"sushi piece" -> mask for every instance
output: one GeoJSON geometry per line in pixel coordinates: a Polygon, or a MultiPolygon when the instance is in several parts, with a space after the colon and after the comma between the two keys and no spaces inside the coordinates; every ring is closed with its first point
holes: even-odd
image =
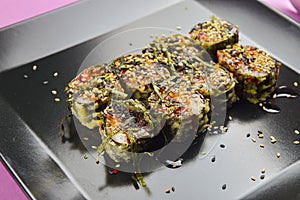
{"type": "Polygon", "coordinates": [[[131,55],[120,58],[121,62],[116,63],[116,60],[113,67],[117,70],[116,74],[119,74],[119,80],[121,84],[129,98],[137,99],[142,101],[146,101],[150,94],[153,90],[152,84],[155,83],[160,82],[171,77],[167,67],[167,64],[160,62],[156,59],[151,54],[145,53],[147,54],[139,54],[131,55]]]}
{"type": "Polygon", "coordinates": [[[202,94],[206,98],[210,98],[221,97],[222,94],[226,93],[226,101],[229,107],[236,101],[236,96],[234,90],[235,80],[232,74],[226,69],[212,62],[210,55],[197,43],[191,39],[185,36],[178,34],[174,34],[176,35],[164,36],[158,38],[150,43],[144,50],[144,52],[148,52],[154,54],[159,60],[167,57],[171,60],[169,62],[171,66],[179,75],[184,77],[184,82],[191,82],[191,87],[193,91],[202,94]]]}
{"type": "Polygon", "coordinates": [[[200,94],[193,93],[191,90],[190,84],[187,84],[181,77],[177,77],[177,78],[171,81],[163,82],[156,86],[155,85],[155,90],[148,99],[148,103],[147,105],[151,108],[151,112],[155,113],[160,118],[160,122],[164,121],[164,125],[162,131],[172,135],[176,142],[181,142],[188,138],[195,137],[205,129],[208,124],[209,120],[208,114],[210,110],[209,101],[210,100],[206,99],[200,94]]]}
{"type": "Polygon", "coordinates": [[[223,49],[228,45],[232,45],[239,42],[239,30],[238,26],[236,26],[224,20],[214,17],[212,17],[210,21],[208,21],[195,25],[190,32],[190,37],[208,51],[208,52],[215,61],[217,60],[217,50],[223,49]]]}
{"type": "Polygon", "coordinates": [[[138,100],[129,99],[127,100],[112,100],[103,113],[105,119],[99,129],[100,134],[102,139],[102,143],[99,147],[97,152],[101,154],[104,150],[108,154],[110,158],[116,162],[123,162],[128,163],[132,161],[133,153],[141,152],[145,151],[143,144],[150,140],[154,137],[160,133],[153,130],[155,125],[152,120],[144,105],[138,100]]]}
{"type": "Polygon", "coordinates": [[[197,43],[185,36],[180,34],[174,34],[176,35],[164,36],[160,37],[162,38],[157,38],[151,42],[148,46],[143,49],[143,53],[148,52],[153,54],[155,58],[165,63],[169,66],[171,70],[176,71],[180,71],[185,68],[192,68],[195,63],[203,60],[209,62],[211,59],[208,53],[197,43]]]}
{"type": "Polygon", "coordinates": [[[225,67],[235,75],[237,79],[238,83],[236,86],[236,91],[239,97],[243,98],[254,104],[265,101],[275,89],[276,82],[279,74],[280,63],[270,57],[267,53],[260,49],[256,47],[252,46],[244,46],[234,45],[230,47],[223,50],[219,50],[217,54],[218,56],[218,62],[225,67]]]}
{"type": "Polygon", "coordinates": [[[213,104],[220,104],[226,103],[224,109],[231,107],[233,103],[237,101],[237,97],[235,91],[236,80],[233,74],[223,67],[218,64],[212,63],[208,66],[204,66],[203,64],[199,63],[195,69],[192,72],[188,71],[183,71],[182,74],[185,79],[191,79],[191,87],[193,92],[202,94],[206,98],[211,99],[212,108],[217,106],[213,104]]]}
{"type": "Polygon", "coordinates": [[[109,103],[113,95],[121,99],[126,97],[124,91],[118,82],[117,76],[112,69],[110,69],[108,65],[104,64],[89,67],[85,69],[71,81],[68,84],[65,89],[67,96],[67,101],[71,112],[79,121],[82,125],[90,129],[97,127],[101,122],[102,118],[101,111],[103,111],[109,103]]]}

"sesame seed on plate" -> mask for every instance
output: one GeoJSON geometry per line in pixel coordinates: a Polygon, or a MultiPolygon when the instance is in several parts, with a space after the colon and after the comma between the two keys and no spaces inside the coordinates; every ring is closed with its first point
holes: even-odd
{"type": "Polygon", "coordinates": [[[226,184],[223,184],[222,186],[222,190],[225,190],[226,188],[226,184]]]}
{"type": "Polygon", "coordinates": [[[279,152],[278,152],[276,155],[278,159],[281,155],[279,152]]]}
{"type": "Polygon", "coordinates": [[[264,148],[264,144],[260,144],[260,147],[263,148],[264,148]]]}
{"type": "Polygon", "coordinates": [[[52,90],[51,92],[54,96],[55,94],[56,96],[57,92],[56,90],[52,90]]]}
{"type": "Polygon", "coordinates": [[[56,102],[60,102],[60,98],[55,98],[54,101],[56,102]]]}

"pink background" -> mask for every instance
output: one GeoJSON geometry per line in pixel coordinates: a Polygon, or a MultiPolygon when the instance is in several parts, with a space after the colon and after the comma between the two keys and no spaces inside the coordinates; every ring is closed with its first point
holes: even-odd
{"type": "Polygon", "coordinates": [[[69,4],[72,3],[79,1],[80,0],[0,0],[0,28],[1,28],[20,22],[38,15],[42,14],[69,4]]]}
{"type": "Polygon", "coordinates": [[[23,192],[15,181],[11,176],[2,163],[1,161],[0,163],[0,199],[15,200],[27,200],[27,198],[23,192]]]}
{"type": "Polygon", "coordinates": [[[300,15],[294,7],[289,0],[260,0],[260,1],[265,3],[281,12],[289,17],[293,19],[299,23],[300,23],[300,15]]]}

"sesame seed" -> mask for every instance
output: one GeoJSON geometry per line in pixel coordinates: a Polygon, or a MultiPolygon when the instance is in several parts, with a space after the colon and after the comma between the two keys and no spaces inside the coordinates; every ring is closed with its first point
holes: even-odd
{"type": "Polygon", "coordinates": [[[278,141],[275,139],[271,139],[270,143],[271,142],[273,144],[274,144],[278,141]]]}
{"type": "Polygon", "coordinates": [[[206,152],[203,151],[202,153],[201,151],[201,155],[206,155],[206,152]]]}
{"type": "Polygon", "coordinates": [[[97,163],[95,164],[99,164],[100,160],[99,162],[99,158],[96,158],[95,162],[97,163]]]}
{"type": "Polygon", "coordinates": [[[170,189],[174,192],[175,192],[175,188],[174,186],[170,189]]]}
{"type": "Polygon", "coordinates": [[[256,179],[253,175],[251,178],[252,181],[256,181],[256,179]]]}
{"type": "Polygon", "coordinates": [[[256,142],[256,139],[255,138],[251,138],[252,141],[255,142],[256,142]]]}
{"type": "Polygon", "coordinates": [[[261,175],[260,178],[262,181],[265,177],[265,175],[261,175]]]}
{"type": "Polygon", "coordinates": [[[276,155],[278,159],[281,155],[279,152],[278,152],[276,155]]]}
{"type": "Polygon", "coordinates": [[[30,76],[27,75],[25,74],[22,76],[26,79],[30,76]]]}
{"type": "Polygon", "coordinates": [[[54,96],[55,94],[56,96],[57,92],[56,90],[52,90],[51,92],[54,96]]]}
{"type": "Polygon", "coordinates": [[[258,134],[259,139],[260,138],[264,138],[264,136],[261,132],[260,134],[258,134]]]}
{"type": "Polygon", "coordinates": [[[32,68],[33,71],[36,71],[38,68],[35,64],[32,68]]]}
{"type": "Polygon", "coordinates": [[[293,83],[294,87],[298,87],[298,82],[294,81],[296,82],[293,83]]]}
{"type": "Polygon", "coordinates": [[[260,144],[260,147],[263,148],[264,148],[264,144],[260,144]]]}
{"type": "Polygon", "coordinates": [[[88,137],[84,137],[83,140],[88,141],[90,139],[88,137]]]}
{"type": "Polygon", "coordinates": [[[53,75],[55,77],[59,76],[58,75],[58,72],[54,72],[53,75]]]}
{"type": "Polygon", "coordinates": [[[165,190],[165,193],[170,193],[170,189],[169,188],[165,190]]]}
{"type": "Polygon", "coordinates": [[[43,81],[43,84],[46,85],[50,82],[47,81],[43,81]]]}
{"type": "Polygon", "coordinates": [[[247,133],[246,137],[248,137],[246,138],[250,137],[250,133],[247,133]]]}
{"type": "Polygon", "coordinates": [[[225,190],[226,188],[226,184],[223,184],[222,186],[222,190],[225,190]]]}
{"type": "Polygon", "coordinates": [[[115,167],[118,168],[120,167],[120,164],[116,164],[115,167]]]}
{"type": "Polygon", "coordinates": [[[270,139],[273,140],[276,138],[274,136],[270,136],[270,139]]]}
{"type": "Polygon", "coordinates": [[[86,155],[83,156],[84,159],[88,159],[88,156],[86,155]]]}
{"type": "Polygon", "coordinates": [[[92,146],[92,149],[97,149],[97,146],[92,146]]]}
{"type": "Polygon", "coordinates": [[[298,142],[300,141],[297,140],[293,141],[294,146],[295,145],[298,145],[300,143],[298,142]]]}
{"type": "Polygon", "coordinates": [[[229,116],[228,118],[231,122],[233,118],[232,117],[232,116],[229,116]]]}
{"type": "Polygon", "coordinates": [[[266,168],[264,168],[261,170],[261,174],[262,172],[263,174],[266,172],[266,168]]]}
{"type": "Polygon", "coordinates": [[[182,29],[181,26],[177,26],[176,28],[177,30],[181,30],[182,29]]]}
{"type": "Polygon", "coordinates": [[[211,160],[211,162],[215,162],[216,161],[216,157],[214,155],[211,160]]]}
{"type": "Polygon", "coordinates": [[[295,129],[294,132],[296,135],[299,135],[299,130],[295,129]]]}
{"type": "Polygon", "coordinates": [[[56,102],[60,102],[60,98],[55,98],[54,101],[56,102]]]}

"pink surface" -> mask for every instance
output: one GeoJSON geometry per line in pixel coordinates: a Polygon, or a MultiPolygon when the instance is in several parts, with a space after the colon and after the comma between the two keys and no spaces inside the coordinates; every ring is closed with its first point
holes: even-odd
{"type": "Polygon", "coordinates": [[[7,200],[27,200],[27,198],[23,192],[19,187],[19,186],[11,176],[10,174],[2,163],[1,161],[0,163],[0,199],[7,200]]]}
{"type": "Polygon", "coordinates": [[[265,3],[281,12],[287,16],[291,18],[297,22],[300,23],[300,15],[291,3],[290,0],[260,0],[260,1],[265,3]]]}
{"type": "Polygon", "coordinates": [[[25,20],[36,16],[67,5],[80,0],[0,0],[0,28],[2,28],[25,20]]]}

